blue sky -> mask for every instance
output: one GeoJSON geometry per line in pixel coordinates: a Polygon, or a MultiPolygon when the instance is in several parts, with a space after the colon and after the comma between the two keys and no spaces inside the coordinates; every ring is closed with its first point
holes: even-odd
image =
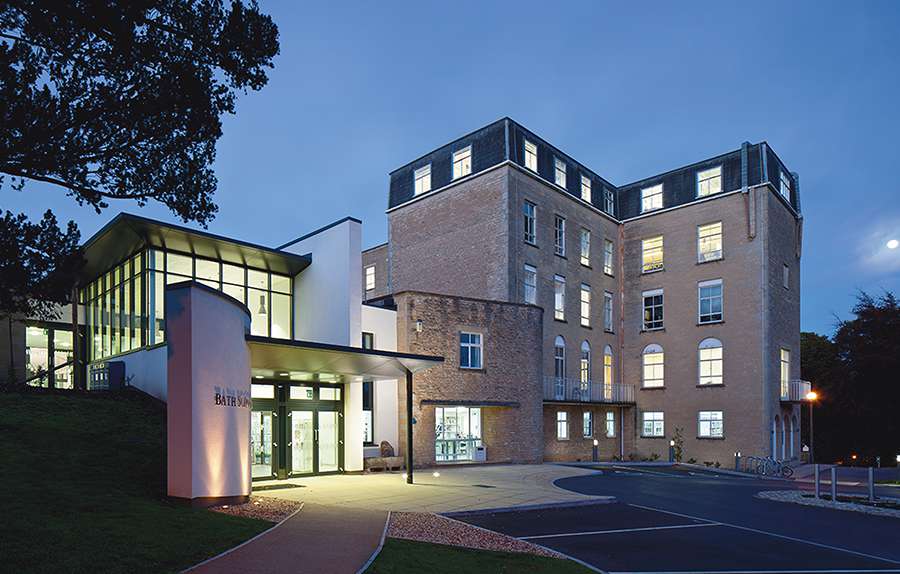
{"type": "MultiPolygon", "coordinates": [[[[805,233],[802,266],[802,329],[831,333],[836,316],[846,317],[859,288],[876,294],[888,289],[900,293],[900,249],[887,251],[886,240],[900,236],[900,185],[897,180],[900,70],[900,2],[588,2],[578,3],[482,2],[338,3],[259,0],[281,29],[281,52],[266,89],[240,98],[236,116],[226,118],[217,161],[219,215],[209,228],[213,232],[274,246],[348,214],[364,220],[364,246],[385,241],[388,172],[429,150],[500,117],[510,115],[618,185],[740,147],[741,142],[767,140],[791,169],[800,172],[805,233]]],[[[37,215],[49,206],[63,219],[76,219],[86,239],[119,210],[175,221],[163,207],[116,203],[101,215],[77,206],[58,189],[30,183],[21,194],[3,190],[2,207],[37,215]]]]}

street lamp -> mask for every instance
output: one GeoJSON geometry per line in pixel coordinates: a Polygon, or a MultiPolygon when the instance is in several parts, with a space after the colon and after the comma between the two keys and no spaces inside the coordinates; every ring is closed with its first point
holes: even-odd
{"type": "Polygon", "coordinates": [[[814,464],[814,434],[813,411],[813,406],[819,395],[814,391],[810,390],[805,396],[805,397],[809,404],[810,435],[809,456],[809,463],[814,464]]]}

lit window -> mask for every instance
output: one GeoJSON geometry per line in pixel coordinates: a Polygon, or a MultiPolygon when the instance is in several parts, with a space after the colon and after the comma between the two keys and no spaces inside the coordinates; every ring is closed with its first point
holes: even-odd
{"type": "Polygon", "coordinates": [[[642,204],[641,213],[663,208],[663,184],[659,184],[654,186],[642,189],[641,193],[642,204]]]}
{"type": "Polygon", "coordinates": [[[699,346],[699,385],[723,385],[723,348],[720,340],[713,338],[709,338],[702,340],[699,346]]]}
{"type": "Polygon", "coordinates": [[[523,204],[524,230],[524,241],[531,244],[536,244],[536,205],[526,200],[523,204]]]}
{"type": "Polygon", "coordinates": [[[644,412],[642,415],[642,437],[664,437],[664,412],[644,412]]]}
{"type": "Polygon", "coordinates": [[[791,185],[791,180],[789,174],[784,171],[780,171],[780,192],[783,197],[789,201],[790,201],[791,185]]]}
{"type": "Polygon", "coordinates": [[[590,326],[590,317],[591,295],[590,285],[585,284],[581,284],[580,295],[580,310],[581,314],[580,319],[582,326],[590,326]]]}
{"type": "Polygon", "coordinates": [[[431,190],[431,163],[414,171],[414,195],[419,195],[427,192],[431,190]]]}
{"type": "Polygon", "coordinates": [[[722,192],[722,166],[717,167],[697,172],[697,197],[703,197],[722,192]]]}
{"type": "Polygon", "coordinates": [[[583,437],[588,438],[593,437],[593,417],[591,411],[584,411],[583,414],[583,437]]]}
{"type": "Polygon", "coordinates": [[[581,197],[585,202],[591,203],[592,199],[592,194],[591,181],[589,177],[582,175],[581,178],[581,197]]]}
{"type": "Polygon", "coordinates": [[[565,320],[565,288],[566,282],[565,277],[558,275],[554,275],[554,318],[558,320],[565,320]]]}
{"type": "Polygon", "coordinates": [[[614,273],[614,245],[612,241],[608,239],[604,239],[604,259],[603,270],[605,274],[612,276],[614,273]]]}
{"type": "Polygon", "coordinates": [[[482,354],[482,335],[477,333],[460,332],[460,368],[481,369],[483,363],[482,354]]]}
{"type": "Polygon", "coordinates": [[[663,305],[664,299],[664,294],[662,289],[642,292],[643,306],[643,326],[644,330],[660,329],[664,327],[663,305]]]}
{"type": "Polygon", "coordinates": [[[537,145],[527,140],[524,140],[524,147],[525,167],[535,172],[538,172],[538,166],[537,145]]]}
{"type": "Polygon", "coordinates": [[[590,267],[590,243],[591,235],[589,230],[581,227],[580,236],[580,263],[585,266],[590,267]]]}
{"type": "Polygon", "coordinates": [[[706,323],[722,321],[723,317],[723,287],[721,278],[715,280],[700,282],[698,286],[699,310],[699,323],[706,323]]]}
{"type": "Polygon", "coordinates": [[[614,211],[614,195],[612,190],[606,189],[604,191],[604,206],[605,210],[608,214],[613,215],[614,211]]]}
{"type": "Polygon", "coordinates": [[[790,269],[787,264],[783,264],[783,269],[782,278],[783,286],[786,290],[790,288],[790,269]]]}
{"type": "Polygon", "coordinates": [[[697,240],[698,258],[698,262],[702,263],[721,259],[723,255],[722,234],[722,222],[715,222],[713,223],[698,226],[698,236],[697,240]]]}
{"type": "Polygon", "coordinates": [[[472,163],[471,165],[472,154],[471,145],[464,148],[453,153],[452,157],[453,175],[454,180],[470,174],[472,170],[472,163]]]}
{"type": "Polygon", "coordinates": [[[568,417],[568,413],[565,411],[558,411],[556,419],[557,419],[557,440],[569,440],[568,417]]]}
{"type": "Polygon", "coordinates": [[[375,265],[370,265],[365,268],[365,280],[366,290],[369,291],[375,289],[376,284],[375,281],[375,265]]]}
{"type": "Polygon", "coordinates": [[[554,158],[555,174],[555,183],[561,187],[566,188],[566,164],[561,160],[557,158],[554,158]]]}
{"type": "Polygon", "coordinates": [[[566,252],[565,233],[566,222],[565,218],[559,215],[554,215],[554,247],[556,255],[565,256],[566,252]]]}
{"type": "Polygon", "coordinates": [[[606,345],[604,349],[603,368],[603,381],[606,388],[611,394],[613,381],[613,354],[611,346],[606,345]]]}
{"type": "Polygon", "coordinates": [[[606,437],[610,438],[614,438],[616,433],[615,428],[615,413],[612,411],[607,411],[605,414],[606,437]]]}
{"type": "Polygon", "coordinates": [[[603,308],[604,318],[604,330],[608,332],[613,332],[613,295],[609,292],[604,292],[604,304],[603,308]]]}
{"type": "Polygon", "coordinates": [[[653,388],[664,387],[664,352],[662,346],[655,344],[650,344],[645,347],[642,353],[642,385],[646,388],[653,388]]]}
{"type": "Polygon", "coordinates": [[[780,384],[781,396],[783,399],[789,397],[790,367],[791,354],[788,349],[782,348],[780,351],[780,384]]]}
{"type": "Polygon", "coordinates": [[[698,414],[698,437],[703,438],[721,438],[724,436],[723,423],[723,411],[700,411],[698,414]]]}
{"type": "Polygon", "coordinates": [[[523,296],[524,302],[530,304],[536,304],[537,278],[537,271],[535,267],[526,264],[524,267],[523,296]]]}
{"type": "Polygon", "coordinates": [[[664,266],[663,237],[659,236],[642,240],[642,272],[647,273],[661,270],[664,266]]]}
{"type": "Polygon", "coordinates": [[[589,388],[591,380],[591,349],[588,341],[583,341],[581,345],[581,354],[579,368],[580,381],[583,394],[583,398],[589,397],[589,388]]]}

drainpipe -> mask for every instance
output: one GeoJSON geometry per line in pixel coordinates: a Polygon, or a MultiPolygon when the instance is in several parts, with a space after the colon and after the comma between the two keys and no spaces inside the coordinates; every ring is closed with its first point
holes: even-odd
{"type": "Polygon", "coordinates": [[[413,372],[406,368],[406,421],[407,425],[406,434],[406,463],[407,475],[406,482],[413,485],[413,372]]]}

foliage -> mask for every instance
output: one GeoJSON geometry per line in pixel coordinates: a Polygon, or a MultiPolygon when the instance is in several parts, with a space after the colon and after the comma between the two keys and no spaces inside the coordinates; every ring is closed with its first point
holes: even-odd
{"type": "MultiPolygon", "coordinates": [[[[820,462],[846,460],[852,452],[866,459],[881,456],[883,461],[893,460],[900,449],[900,423],[895,410],[900,401],[900,387],[897,383],[897,374],[900,370],[900,304],[890,291],[877,298],[863,292],[859,294],[853,310],[854,318],[840,322],[832,338],[813,333],[801,333],[801,367],[803,378],[811,381],[819,396],[815,408],[815,459],[820,462]]],[[[808,418],[808,409],[803,409],[804,416],[808,418]]],[[[808,420],[803,426],[808,430],[808,420]]]]}
{"type": "Polygon", "coordinates": [[[681,462],[682,460],[684,448],[684,442],[683,429],[680,427],[676,427],[674,430],[673,437],[672,439],[674,443],[673,449],[675,462],[681,462]]]}
{"type": "Polygon", "coordinates": [[[74,223],[70,221],[64,231],[60,229],[54,215],[48,210],[38,223],[31,223],[24,214],[15,215],[8,210],[0,220],[0,316],[22,315],[45,320],[57,318],[58,306],[68,302],[73,283],[72,276],[83,263],[79,247],[80,235],[74,223]]]}
{"type": "Polygon", "coordinates": [[[206,224],[217,211],[212,199],[217,183],[211,167],[215,157],[215,145],[222,132],[220,115],[234,112],[236,91],[259,90],[268,82],[266,73],[279,49],[277,28],[268,15],[261,14],[256,4],[234,0],[226,7],[222,0],[128,0],[90,1],[13,0],[0,5],[0,171],[17,190],[29,179],[61,186],[79,203],[101,211],[110,199],[135,199],[141,206],[151,199],[163,203],[184,220],[206,224]]]}

